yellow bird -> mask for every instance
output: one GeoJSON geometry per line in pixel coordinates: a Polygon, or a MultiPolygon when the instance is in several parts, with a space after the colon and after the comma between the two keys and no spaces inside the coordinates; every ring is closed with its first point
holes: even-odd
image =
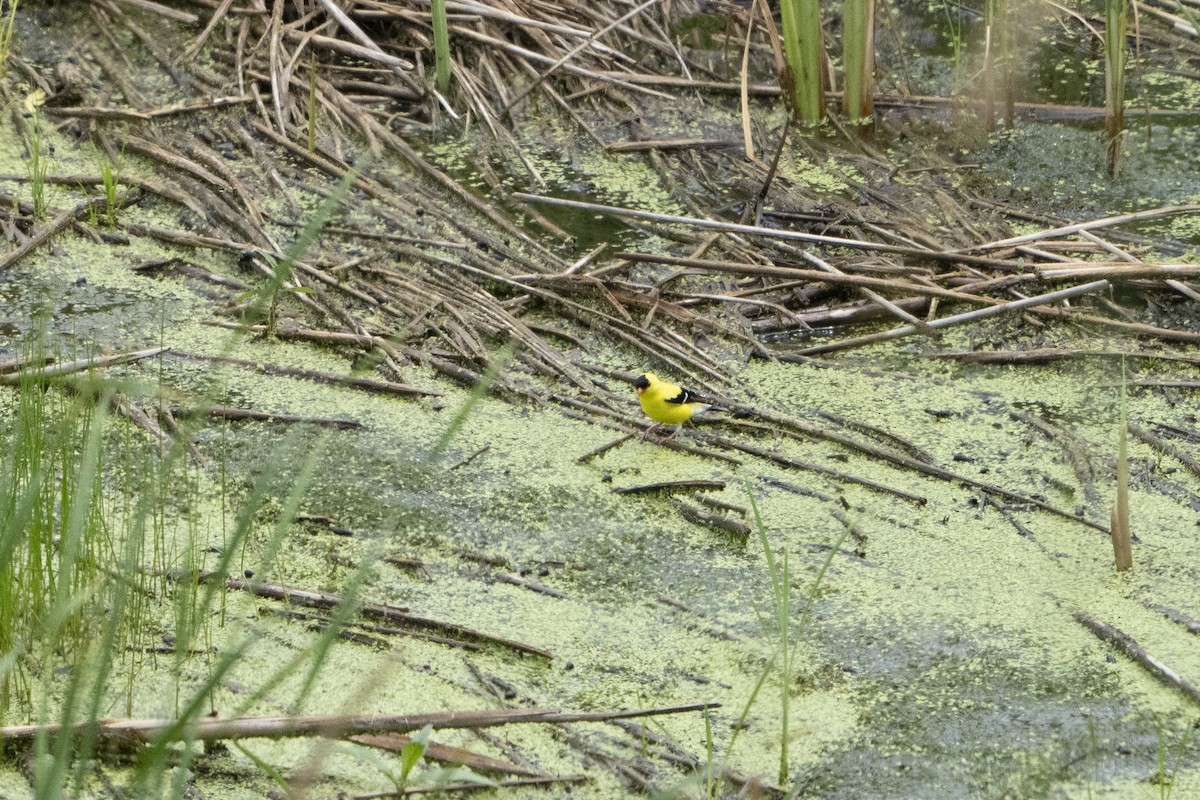
{"type": "MultiPolygon", "coordinates": [[[[695,414],[709,408],[710,404],[700,402],[694,393],[677,385],[663,381],[654,374],[648,372],[639,377],[634,383],[640,404],[646,415],[660,424],[676,425],[680,426],[672,436],[695,414]]],[[[653,430],[657,425],[647,430],[653,430]]]]}

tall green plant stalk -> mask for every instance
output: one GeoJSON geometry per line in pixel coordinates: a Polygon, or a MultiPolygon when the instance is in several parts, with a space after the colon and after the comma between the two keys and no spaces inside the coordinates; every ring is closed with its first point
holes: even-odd
{"type": "Polygon", "coordinates": [[[434,41],[435,65],[436,73],[435,84],[438,91],[444,93],[448,91],[450,84],[451,69],[446,0],[432,0],[431,4],[434,41]]]}
{"type": "Polygon", "coordinates": [[[1105,0],[1105,88],[1106,102],[1105,121],[1106,167],[1109,176],[1115,178],[1119,171],[1122,133],[1124,129],[1125,71],[1127,57],[1126,44],[1128,17],[1128,0],[1105,0]]]}
{"type": "Polygon", "coordinates": [[[853,122],[873,119],[874,24],[875,0],[846,0],[843,13],[843,47],[845,66],[843,112],[847,118],[853,122]]]}
{"type": "Polygon", "coordinates": [[[1004,102],[1005,125],[1011,127],[1013,123],[1015,98],[1012,83],[1008,15],[1009,9],[1007,0],[986,0],[984,7],[986,38],[985,54],[982,75],[984,86],[986,124],[989,129],[995,129],[996,120],[997,82],[1000,87],[1004,102]]]}
{"type": "Polygon", "coordinates": [[[0,20],[0,78],[7,74],[6,61],[11,49],[11,44],[15,28],[15,17],[18,4],[18,0],[11,0],[7,3],[3,16],[0,20]]]}
{"type": "Polygon", "coordinates": [[[943,6],[945,13],[948,30],[950,34],[953,53],[954,76],[953,93],[957,94],[961,82],[962,60],[962,6],[954,2],[953,9],[950,0],[944,0],[943,6]]]}
{"type": "Polygon", "coordinates": [[[793,619],[791,597],[792,579],[786,549],[781,560],[776,560],[754,495],[748,488],[747,492],[757,533],[767,566],[771,589],[772,606],[769,614],[758,612],[765,630],[772,632],[776,647],[768,665],[755,688],[739,723],[743,722],[764,680],[773,669],[777,669],[780,687],[780,746],[778,782],[785,786],[790,770],[790,749],[789,745],[791,689],[794,683],[794,672],[800,640],[792,641],[792,627],[797,633],[805,631],[811,610],[829,567],[850,531],[850,527],[845,527],[821,566],[804,599],[803,606],[797,619],[793,619]]]}
{"type": "MultiPolygon", "coordinates": [[[[49,385],[34,365],[22,373],[18,393],[0,393],[0,402],[13,405],[0,418],[0,713],[18,706],[30,722],[58,722],[59,732],[43,728],[33,747],[32,798],[50,800],[77,794],[94,778],[95,721],[112,710],[122,687],[132,697],[138,678],[130,653],[143,650],[135,638],[144,634],[147,598],[174,597],[176,719],[169,733],[142,750],[128,772],[126,792],[131,797],[185,797],[189,763],[197,751],[183,734],[192,721],[214,708],[213,694],[262,636],[252,629],[205,660],[206,678],[197,686],[181,689],[183,677],[196,672],[195,650],[213,653],[211,623],[221,619],[227,582],[260,524],[267,502],[286,489],[271,535],[256,549],[255,575],[270,576],[320,462],[321,446],[310,447],[302,431],[290,433],[291,450],[253,484],[231,531],[223,531],[214,570],[193,517],[185,517],[183,536],[171,536],[167,507],[178,501],[193,509],[199,489],[187,474],[187,431],[181,433],[165,454],[156,446],[113,452],[121,433],[105,423],[112,392],[100,381],[75,380],[73,394],[49,385]],[[122,658],[127,661],[127,676],[116,686],[112,676],[122,658]],[[292,458],[293,451],[312,451],[308,457],[292,458]]],[[[351,614],[371,568],[365,563],[355,575],[327,633],[298,662],[280,665],[250,702],[256,702],[290,678],[302,680],[297,704],[312,690],[342,624],[351,614]]],[[[353,170],[333,192],[276,265],[276,273],[257,299],[257,314],[290,287],[291,265],[303,255],[358,173],[353,170]]],[[[43,363],[34,353],[27,362],[43,363]]]]}
{"type": "Polygon", "coordinates": [[[823,44],[819,0],[782,0],[781,8],[784,48],[788,68],[783,80],[785,93],[791,100],[794,116],[802,122],[809,124],[821,123],[825,117],[825,104],[822,68],[825,54],[823,44]]]}

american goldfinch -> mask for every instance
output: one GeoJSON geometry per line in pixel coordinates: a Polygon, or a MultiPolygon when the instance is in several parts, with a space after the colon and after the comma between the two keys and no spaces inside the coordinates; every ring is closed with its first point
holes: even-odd
{"type": "Polygon", "coordinates": [[[694,414],[709,408],[709,404],[699,402],[695,394],[677,385],[663,381],[654,374],[648,372],[639,377],[634,384],[641,406],[646,415],[660,424],[679,425],[680,429],[694,414]]]}

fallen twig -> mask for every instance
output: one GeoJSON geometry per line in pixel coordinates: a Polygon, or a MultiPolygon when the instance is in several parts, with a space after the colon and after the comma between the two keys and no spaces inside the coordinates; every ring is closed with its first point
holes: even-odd
{"type": "MultiPolygon", "coordinates": [[[[456,623],[438,620],[414,614],[406,608],[382,604],[366,603],[359,608],[361,615],[394,623],[408,624],[445,631],[455,635],[499,645],[515,650],[549,659],[554,657],[551,652],[525,643],[491,634],[456,623]]],[[[333,608],[343,601],[338,595],[310,591],[282,585],[265,583],[230,577],[226,581],[228,588],[249,592],[255,595],[318,608],[333,608]]]]}
{"type": "MultiPolygon", "coordinates": [[[[1111,285],[1105,280],[1098,280],[1070,288],[1005,303],[951,316],[929,321],[930,327],[943,328],[987,318],[1036,306],[1059,301],[1103,290],[1111,285]]],[[[916,326],[906,325],[883,332],[844,339],[822,345],[802,349],[797,351],[800,355],[812,355],[900,338],[918,332],[916,326]]]]}
{"type": "Polygon", "coordinates": [[[91,369],[97,369],[131,362],[155,356],[170,350],[166,345],[127,353],[92,357],[67,362],[44,364],[35,368],[0,374],[0,385],[14,385],[24,380],[43,380],[91,369]]]}
{"type": "Polygon", "coordinates": [[[598,712],[566,712],[556,709],[510,709],[479,711],[453,711],[440,713],[360,716],[340,715],[250,717],[224,719],[204,717],[192,720],[138,719],[100,720],[69,725],[17,725],[0,727],[0,741],[31,742],[38,736],[55,734],[67,730],[77,733],[92,732],[101,740],[127,741],[147,743],[162,741],[210,741],[261,738],[275,739],[308,736],[338,738],[371,733],[416,731],[428,725],[436,729],[474,729],[521,723],[605,722],[614,720],[694,712],[720,707],[719,703],[700,703],[647,709],[598,712]]]}
{"type": "Polygon", "coordinates": [[[712,480],[679,480],[615,488],[611,491],[617,494],[632,494],[651,493],[659,491],[682,491],[705,490],[714,491],[724,489],[726,485],[724,481],[712,480]]]}
{"type": "Polygon", "coordinates": [[[176,351],[172,351],[171,356],[179,358],[229,364],[247,368],[266,374],[296,377],[317,382],[378,392],[403,395],[443,396],[442,392],[384,380],[299,368],[276,364],[251,361],[242,359],[176,351]]]}
{"type": "Polygon", "coordinates": [[[1195,703],[1200,706],[1200,690],[1185,680],[1169,667],[1147,652],[1129,635],[1085,612],[1079,611],[1074,614],[1075,620],[1088,629],[1099,638],[1115,646],[1129,658],[1162,683],[1179,691],[1195,703]]]}
{"type": "Polygon", "coordinates": [[[676,499],[672,499],[672,504],[681,515],[690,522],[715,528],[729,533],[742,540],[747,540],[752,530],[744,523],[722,514],[695,507],[676,499]]]}

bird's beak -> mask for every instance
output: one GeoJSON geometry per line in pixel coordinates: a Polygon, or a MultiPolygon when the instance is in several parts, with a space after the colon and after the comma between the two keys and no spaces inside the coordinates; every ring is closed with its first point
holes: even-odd
{"type": "Polygon", "coordinates": [[[636,392],[639,397],[645,390],[644,388],[640,387],[635,387],[636,392]]]}

